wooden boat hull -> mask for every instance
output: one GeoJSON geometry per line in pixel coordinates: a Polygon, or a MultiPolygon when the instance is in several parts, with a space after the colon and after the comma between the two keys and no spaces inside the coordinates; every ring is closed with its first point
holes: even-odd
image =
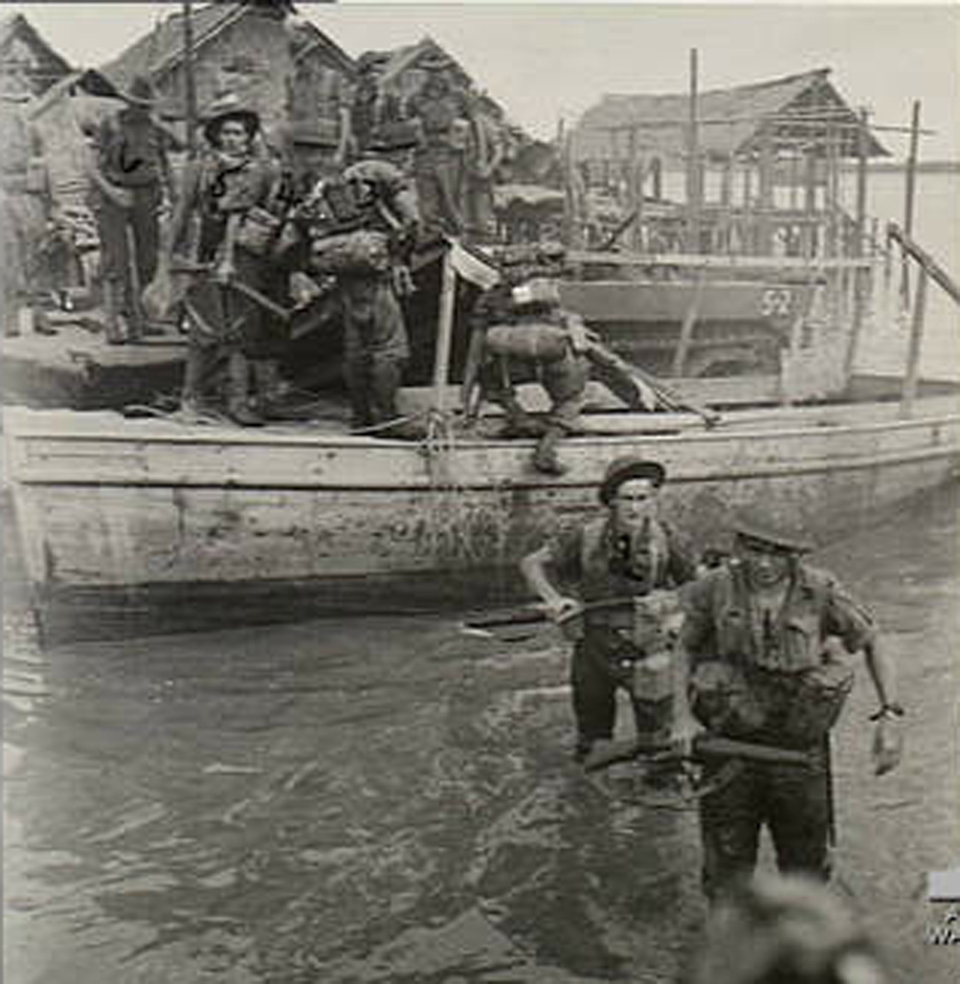
{"type": "MultiPolygon", "coordinates": [[[[568,439],[560,453],[570,472],[550,480],[530,468],[532,441],[407,442],[329,434],[252,432],[229,428],[187,428],[161,421],[126,421],[116,415],[6,409],[4,422],[7,462],[27,576],[43,601],[117,598],[120,609],[134,601],[146,610],[156,597],[168,615],[177,600],[273,593],[284,607],[307,587],[324,589],[337,606],[345,583],[367,591],[366,606],[394,607],[398,594],[368,591],[379,580],[397,579],[405,588],[431,576],[449,587],[459,578],[507,568],[561,525],[577,522],[596,509],[596,480],[612,458],[640,452],[664,463],[671,477],[663,501],[666,513],[702,545],[719,545],[730,509],[762,501],[799,515],[814,534],[850,533],[884,510],[955,477],[960,466],[960,407],[954,394],[919,399],[912,419],[900,420],[896,403],[734,412],[719,429],[636,434],[596,434],[568,439]]],[[[590,426],[610,430],[627,415],[599,415],[590,426]]]]}

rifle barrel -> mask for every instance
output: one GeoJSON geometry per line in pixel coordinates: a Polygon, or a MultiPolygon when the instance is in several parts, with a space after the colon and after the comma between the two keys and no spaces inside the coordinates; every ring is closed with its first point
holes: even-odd
{"type": "Polygon", "coordinates": [[[646,755],[662,754],[679,759],[688,758],[701,761],[712,758],[740,758],[752,761],[799,766],[809,766],[812,762],[811,752],[787,749],[751,742],[747,742],[704,733],[695,736],[687,749],[670,741],[655,742],[639,739],[606,743],[592,749],[584,763],[585,772],[593,772],[619,762],[630,761],[646,755]]]}

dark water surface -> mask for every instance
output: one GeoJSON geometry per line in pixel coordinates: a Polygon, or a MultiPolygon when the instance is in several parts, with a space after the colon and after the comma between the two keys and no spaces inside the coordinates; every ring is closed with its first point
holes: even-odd
{"type": "MultiPolygon", "coordinates": [[[[116,984],[196,981],[463,984],[587,984],[594,981],[660,982],[674,980],[702,920],[695,814],[614,802],[572,766],[565,649],[550,633],[508,644],[462,635],[448,618],[355,619],[39,650],[17,598],[7,605],[4,685],[5,867],[5,980],[10,984],[116,984]]],[[[960,639],[957,495],[952,489],[876,530],[819,555],[876,611],[901,672],[909,717],[907,760],[893,776],[872,779],[869,762],[871,691],[863,674],[836,736],[841,887],[850,891],[906,981],[960,982],[960,947],[932,947],[925,938],[945,910],[924,901],[925,872],[960,864],[960,772],[957,719],[960,639]]]]}

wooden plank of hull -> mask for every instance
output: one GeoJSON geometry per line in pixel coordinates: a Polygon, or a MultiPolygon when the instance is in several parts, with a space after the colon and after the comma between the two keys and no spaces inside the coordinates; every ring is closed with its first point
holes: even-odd
{"type": "Polygon", "coordinates": [[[629,450],[662,460],[671,475],[664,506],[682,527],[701,537],[716,534],[729,507],[767,500],[802,516],[814,529],[849,528],[865,516],[948,479],[960,463],[960,420],[953,397],[919,401],[928,415],[907,422],[889,419],[896,407],[845,408],[848,421],[798,412],[794,423],[765,428],[754,423],[726,432],[569,439],[560,451],[571,470],[560,480],[549,480],[530,469],[531,441],[479,441],[430,450],[415,443],[351,438],[189,431],[153,422],[114,424],[112,430],[90,420],[76,421],[73,435],[57,434],[49,415],[14,412],[7,421],[11,475],[30,577],[38,584],[54,587],[305,580],[479,568],[508,564],[551,530],[556,519],[569,523],[595,509],[596,478],[611,459],[629,450]]]}
{"type": "MultiPolygon", "coordinates": [[[[559,287],[564,306],[580,314],[589,322],[614,323],[645,323],[682,322],[697,289],[695,281],[563,281],[559,287]]],[[[747,281],[709,281],[704,284],[700,301],[699,321],[706,323],[728,321],[737,322],[764,321],[773,318],[786,321],[805,309],[812,287],[799,285],[780,285],[747,281]]]]}

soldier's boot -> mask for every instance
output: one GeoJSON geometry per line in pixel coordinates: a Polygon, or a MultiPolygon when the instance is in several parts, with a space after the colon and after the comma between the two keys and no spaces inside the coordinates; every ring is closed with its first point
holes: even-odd
{"type": "Polygon", "coordinates": [[[121,314],[123,299],[123,284],[115,281],[105,280],[102,285],[102,301],[105,318],[104,332],[107,343],[113,345],[125,344],[126,338],[124,331],[121,314]]]}
{"type": "Polygon", "coordinates": [[[232,420],[242,426],[263,426],[265,420],[250,407],[249,364],[247,359],[243,354],[234,352],[230,357],[228,364],[228,380],[227,413],[232,420]]]}
{"type": "Polygon", "coordinates": [[[559,460],[557,453],[557,448],[565,433],[563,429],[555,426],[550,426],[540,439],[534,452],[533,463],[535,469],[545,474],[558,476],[566,473],[567,469],[559,460]]]}
{"type": "Polygon", "coordinates": [[[205,402],[203,385],[206,373],[206,365],[202,353],[190,351],[187,356],[185,363],[183,384],[180,401],[180,416],[186,422],[199,422],[214,415],[214,411],[205,402]]]}
{"type": "Polygon", "coordinates": [[[284,394],[284,382],[280,373],[278,362],[272,359],[260,359],[251,361],[255,387],[255,405],[259,413],[266,419],[278,419],[283,416],[282,411],[282,406],[284,394]]]}

